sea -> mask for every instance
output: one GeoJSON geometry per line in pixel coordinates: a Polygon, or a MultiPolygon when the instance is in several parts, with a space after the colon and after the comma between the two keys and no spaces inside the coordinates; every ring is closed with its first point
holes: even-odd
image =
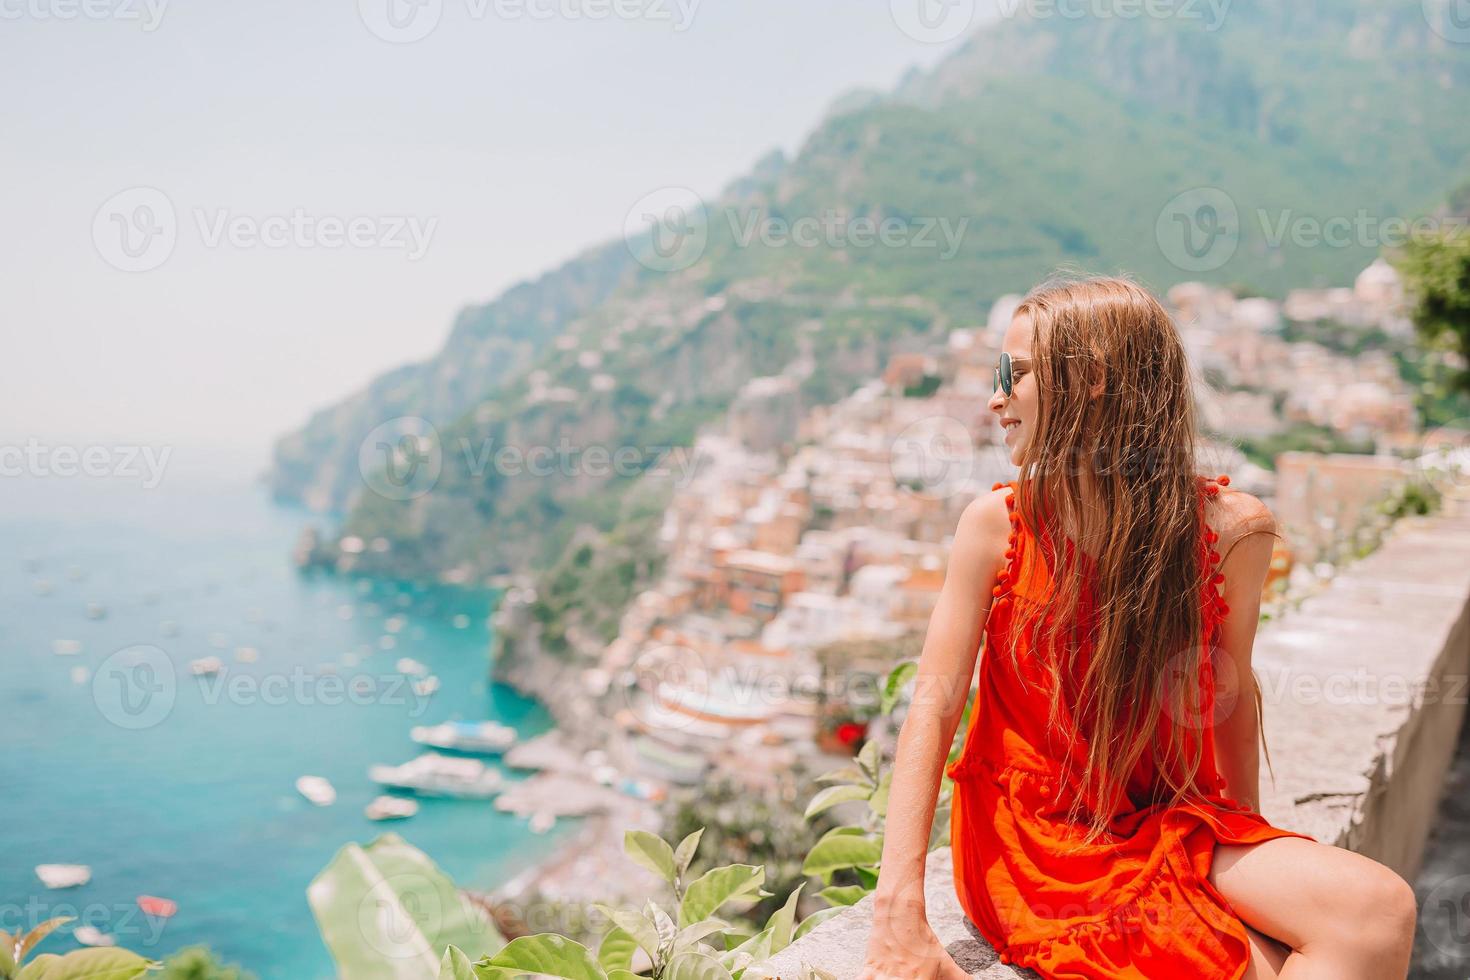
{"type": "Polygon", "coordinates": [[[14,933],[58,914],[78,917],[39,947],[58,954],[78,946],[71,931],[84,922],[153,959],[197,943],[266,980],[325,980],[336,974],[305,897],[308,884],[343,845],[393,831],[424,851],[462,886],[489,889],[552,855],[578,822],[565,819],[540,836],[487,801],[423,800],[419,814],[405,821],[373,823],[362,810],[380,792],[367,778],[371,764],[404,762],[419,754],[409,728],[451,719],[497,719],[530,738],[552,727],[544,707],[489,679],[493,593],[299,572],[289,558],[300,528],[322,518],[274,502],[258,479],[180,468],[152,487],[145,478],[26,476],[0,478],[0,929],[14,933]],[[44,888],[33,869],[43,863],[89,864],[91,883],[65,891],[44,888]],[[417,696],[395,666],[403,656],[422,662],[442,682],[437,694],[417,696]],[[338,790],[335,805],[314,807],[293,786],[301,775],[325,776],[338,790]],[[164,897],[178,906],[168,919],[143,914],[138,897],[164,897]],[[218,656],[225,669],[213,678],[191,674],[191,662],[218,656]]]}

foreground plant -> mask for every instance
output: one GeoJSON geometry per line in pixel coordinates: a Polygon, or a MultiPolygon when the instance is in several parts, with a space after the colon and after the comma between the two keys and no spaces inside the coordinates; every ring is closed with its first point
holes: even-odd
{"type": "Polygon", "coordinates": [[[4,980],[132,980],[161,965],[121,948],[92,948],[76,950],[63,955],[44,953],[27,962],[27,958],[41,941],[74,917],[55,917],[17,937],[0,930],[0,977],[4,980]]]}

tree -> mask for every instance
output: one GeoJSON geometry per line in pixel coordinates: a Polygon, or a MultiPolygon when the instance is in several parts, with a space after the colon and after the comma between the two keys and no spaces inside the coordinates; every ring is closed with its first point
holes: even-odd
{"type": "Polygon", "coordinates": [[[1414,237],[1393,259],[1412,302],[1411,317],[1422,339],[1429,348],[1453,353],[1457,358],[1456,368],[1450,381],[1452,390],[1470,393],[1470,228],[1466,225],[1470,214],[1470,180],[1452,193],[1437,235],[1426,237],[1414,237]]]}

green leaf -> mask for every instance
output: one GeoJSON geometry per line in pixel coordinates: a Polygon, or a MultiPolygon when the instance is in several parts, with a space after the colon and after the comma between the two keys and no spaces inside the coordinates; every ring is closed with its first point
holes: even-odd
{"type": "Polygon", "coordinates": [[[730,923],[717,918],[708,918],[693,923],[679,930],[675,938],[673,946],[674,953],[701,942],[708,935],[721,932],[730,927],[730,923]]]}
{"type": "Polygon", "coordinates": [[[656,962],[662,941],[654,921],[646,915],[635,911],[614,908],[603,903],[594,903],[594,907],[601,911],[613,921],[615,928],[628,936],[656,962]]]}
{"type": "Polygon", "coordinates": [[[859,763],[875,784],[879,778],[881,766],[881,749],[876,739],[870,739],[860,751],[857,757],[859,763]]]}
{"type": "Polygon", "coordinates": [[[135,980],[157,964],[127,950],[116,948],[92,948],[73,951],[57,958],[39,957],[22,972],[23,980],[35,980],[40,977],[46,980],[135,980]],[[44,963],[44,971],[29,975],[31,968],[44,963]]]}
{"type": "Polygon", "coordinates": [[[766,928],[771,931],[771,954],[777,953],[786,948],[792,941],[796,910],[800,895],[807,882],[801,882],[791,893],[781,908],[771,915],[766,924],[766,928]]]}
{"type": "Polygon", "coordinates": [[[73,920],[74,916],[58,916],[41,923],[18,940],[15,956],[15,962],[19,963],[25,961],[28,955],[39,943],[60,926],[73,920]]]}
{"type": "Polygon", "coordinates": [[[624,848],[629,857],[636,862],[661,876],[671,884],[675,883],[675,855],[666,841],[654,834],[639,830],[625,831],[624,848]]]}
{"type": "Polygon", "coordinates": [[[885,715],[891,713],[907,683],[918,673],[918,662],[911,660],[898,664],[889,674],[886,680],[880,706],[880,712],[885,715]]]}
{"type": "Polygon", "coordinates": [[[17,944],[16,939],[7,932],[0,930],[0,977],[10,978],[14,975],[16,967],[15,951],[17,944]]]}
{"type": "Polygon", "coordinates": [[[772,931],[768,926],[729,952],[749,954],[754,961],[762,961],[769,958],[774,952],[771,941],[772,937],[772,931]]]}
{"type": "Polygon", "coordinates": [[[849,885],[845,886],[829,886],[816,894],[833,905],[844,907],[854,905],[870,892],[866,888],[856,885],[849,885]]]}
{"type": "Polygon", "coordinates": [[[870,810],[879,818],[886,818],[889,795],[892,779],[893,771],[891,768],[885,771],[878,787],[871,795],[869,799],[870,810]]]}
{"type": "Polygon", "coordinates": [[[730,973],[715,959],[699,952],[687,951],[673,958],[663,976],[665,980],[732,980],[730,973]]]}
{"type": "Polygon", "coordinates": [[[352,843],[342,848],[310,884],[306,893],[323,939],[336,962],[338,975],[358,980],[400,980],[408,976],[435,977],[440,970],[442,951],[452,944],[472,958],[494,953],[506,942],[486,912],[459,892],[453,881],[422,852],[392,833],[380,836],[365,847],[352,843]]]}
{"type": "Polygon", "coordinates": [[[446,949],[441,962],[438,980],[477,980],[471,961],[460,949],[450,944],[446,949]]]}
{"type": "Polygon", "coordinates": [[[862,785],[871,788],[874,784],[865,771],[856,765],[847,765],[815,777],[818,783],[829,783],[862,785]]]}
{"type": "Polygon", "coordinates": [[[701,827],[684,838],[675,850],[674,855],[674,862],[677,873],[682,876],[686,873],[704,832],[705,828],[701,827]]]}
{"type": "Polygon", "coordinates": [[[853,870],[859,879],[860,884],[870,889],[875,889],[877,884],[879,875],[877,868],[868,866],[857,866],[853,870]]]}
{"type": "Polygon", "coordinates": [[[681,927],[709,917],[728,901],[758,892],[764,883],[765,867],[736,864],[712,869],[690,884],[679,909],[679,923],[681,927]]]}
{"type": "Polygon", "coordinates": [[[16,976],[16,980],[42,980],[47,975],[52,964],[60,961],[61,957],[56,954],[46,953],[38,956],[25,965],[16,976]]]}
{"type": "Polygon", "coordinates": [[[587,948],[569,938],[547,933],[513,939],[493,956],[482,959],[475,966],[478,977],[493,980],[508,980],[525,973],[546,975],[564,980],[607,980],[607,975],[587,948]]]}
{"type": "Polygon", "coordinates": [[[871,787],[859,785],[838,785],[824,788],[817,793],[808,804],[804,813],[804,819],[808,820],[820,813],[842,803],[868,799],[873,792],[871,787]]]}
{"type": "Polygon", "coordinates": [[[610,972],[615,969],[630,970],[634,952],[640,945],[630,932],[615,924],[603,938],[599,946],[598,961],[603,968],[610,972]]]}
{"type": "Polygon", "coordinates": [[[795,932],[794,941],[800,939],[827,920],[845,911],[845,907],[839,906],[820,910],[807,917],[800,923],[795,932]]]}
{"type": "Polygon", "coordinates": [[[619,969],[613,969],[608,971],[608,980],[646,980],[629,970],[619,969]]]}
{"type": "Polygon", "coordinates": [[[861,837],[849,834],[825,836],[808,854],[802,866],[802,874],[820,876],[825,884],[830,884],[830,876],[834,871],[864,865],[875,865],[881,858],[883,837],[861,837]]]}

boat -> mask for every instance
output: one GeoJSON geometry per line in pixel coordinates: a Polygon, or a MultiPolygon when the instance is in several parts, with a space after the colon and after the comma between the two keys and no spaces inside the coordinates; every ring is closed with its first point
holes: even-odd
{"type": "Polygon", "coordinates": [[[90,882],[92,873],[90,866],[75,864],[43,864],[35,867],[35,872],[43,884],[49,889],[63,889],[83,886],[90,882]]]}
{"type": "Polygon", "coordinates": [[[54,654],[58,656],[72,656],[80,654],[83,648],[80,641],[68,639],[57,639],[52,641],[52,649],[54,654]]]}
{"type": "Polygon", "coordinates": [[[87,683],[91,678],[91,674],[89,668],[82,666],[73,666],[69,672],[70,678],[74,684],[83,685],[87,683]]]}
{"type": "Polygon", "coordinates": [[[163,918],[169,918],[176,914],[178,909],[177,903],[171,900],[154,896],[143,895],[137,897],[136,902],[140,909],[147,915],[163,918]]]}
{"type": "Polygon", "coordinates": [[[92,947],[110,947],[116,945],[116,938],[102,932],[94,926],[84,925],[77,927],[73,933],[73,938],[82,945],[92,947]]]}
{"type": "Polygon", "coordinates": [[[221,672],[224,668],[224,662],[218,656],[208,656],[191,661],[189,665],[190,673],[196,676],[212,676],[221,672]]]}
{"type": "Polygon", "coordinates": [[[503,752],[515,744],[518,735],[514,728],[492,721],[452,721],[432,726],[417,726],[411,729],[410,737],[414,742],[432,748],[462,752],[495,753],[503,752]]]}
{"type": "Polygon", "coordinates": [[[308,800],[316,806],[328,806],[336,801],[336,790],[329,781],[323,777],[310,775],[306,775],[297,779],[295,785],[297,790],[308,800]]]}
{"type": "Polygon", "coordinates": [[[487,799],[496,795],[502,788],[503,776],[498,769],[489,768],[479,760],[426,753],[400,766],[377,765],[370,768],[369,777],[375,782],[387,787],[416,792],[422,795],[461,798],[487,799]]]}
{"type": "Polygon", "coordinates": [[[245,663],[254,663],[258,661],[259,657],[259,652],[256,648],[248,646],[241,646],[236,649],[235,654],[235,658],[238,662],[245,663]]]}
{"type": "Polygon", "coordinates": [[[544,834],[553,827],[556,821],[555,815],[548,811],[538,810],[530,817],[529,828],[535,834],[544,834]]]}
{"type": "Polygon", "coordinates": [[[441,684],[438,678],[434,675],[430,675],[422,680],[413,682],[412,687],[416,695],[422,697],[427,697],[433,695],[440,689],[441,684]]]}
{"type": "Polygon", "coordinates": [[[368,818],[375,821],[382,821],[396,819],[405,819],[413,816],[419,811],[419,803],[412,799],[387,795],[382,795],[374,799],[365,809],[365,813],[368,818]]]}
{"type": "Polygon", "coordinates": [[[428,672],[428,668],[420,662],[408,657],[403,657],[398,660],[395,665],[395,669],[401,673],[417,676],[425,676],[428,672]]]}
{"type": "Polygon", "coordinates": [[[99,620],[104,619],[107,615],[107,608],[102,604],[96,601],[87,603],[85,610],[86,617],[91,620],[99,620]]]}

